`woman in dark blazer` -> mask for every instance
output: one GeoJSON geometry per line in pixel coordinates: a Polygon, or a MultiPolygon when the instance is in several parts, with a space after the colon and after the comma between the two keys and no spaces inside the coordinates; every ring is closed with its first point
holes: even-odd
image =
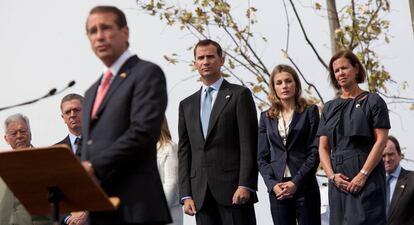
{"type": "Polygon", "coordinates": [[[299,78],[295,70],[287,65],[277,65],[270,76],[270,88],[269,97],[271,108],[261,114],[259,130],[258,163],[260,172],[268,189],[273,221],[275,225],[317,225],[321,224],[320,215],[320,196],[318,184],[315,175],[319,163],[318,152],[318,140],[316,136],[319,120],[318,106],[308,104],[305,99],[301,97],[301,86],[299,78]]]}

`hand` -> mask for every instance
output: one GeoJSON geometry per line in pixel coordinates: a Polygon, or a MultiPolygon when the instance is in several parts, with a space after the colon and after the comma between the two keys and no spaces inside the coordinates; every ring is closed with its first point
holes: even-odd
{"type": "Polygon", "coordinates": [[[358,173],[349,183],[346,189],[348,192],[352,193],[356,193],[360,191],[363,187],[364,186],[367,179],[367,176],[361,173],[358,173]]]}
{"type": "Polygon", "coordinates": [[[296,191],[296,186],[293,182],[289,181],[288,182],[280,183],[276,184],[273,189],[273,190],[275,193],[278,200],[282,200],[288,198],[292,198],[294,194],[296,191]]]}
{"type": "Polygon", "coordinates": [[[89,175],[94,176],[94,170],[92,164],[91,165],[90,161],[82,161],[81,163],[82,165],[89,175]]]}
{"type": "Polygon", "coordinates": [[[87,224],[88,212],[86,211],[79,211],[77,212],[73,212],[71,213],[69,218],[67,222],[68,225],[85,225],[87,224]]]}
{"type": "Polygon", "coordinates": [[[275,193],[276,197],[282,196],[281,195],[283,190],[282,189],[280,185],[282,184],[280,183],[276,184],[273,188],[273,192],[275,193]]]}
{"type": "Polygon", "coordinates": [[[194,199],[189,198],[184,200],[184,204],[183,209],[184,207],[184,213],[188,215],[193,216],[195,215],[197,210],[196,209],[195,204],[193,200],[194,199]]]}
{"type": "Polygon", "coordinates": [[[232,204],[245,204],[250,198],[250,191],[247,189],[242,187],[238,187],[233,196],[232,200],[232,204]]]}
{"type": "Polygon", "coordinates": [[[281,183],[280,186],[283,191],[283,192],[282,196],[289,197],[293,197],[293,196],[297,189],[296,184],[291,181],[286,181],[288,182],[281,183]]]}
{"type": "Polygon", "coordinates": [[[341,173],[337,173],[333,175],[335,176],[334,177],[333,181],[336,187],[340,189],[340,190],[344,192],[348,192],[347,189],[348,186],[350,182],[349,181],[348,182],[349,178],[341,173]]]}

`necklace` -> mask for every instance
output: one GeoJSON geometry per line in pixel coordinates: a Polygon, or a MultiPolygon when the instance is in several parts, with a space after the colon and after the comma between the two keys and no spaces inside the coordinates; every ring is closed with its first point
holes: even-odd
{"type": "Polygon", "coordinates": [[[288,132],[289,132],[288,130],[289,128],[287,124],[290,124],[290,119],[292,115],[292,113],[293,111],[288,113],[286,116],[281,110],[282,123],[283,127],[282,126],[283,130],[283,133],[285,134],[281,135],[283,140],[284,145],[286,145],[287,140],[288,136],[288,132]]]}

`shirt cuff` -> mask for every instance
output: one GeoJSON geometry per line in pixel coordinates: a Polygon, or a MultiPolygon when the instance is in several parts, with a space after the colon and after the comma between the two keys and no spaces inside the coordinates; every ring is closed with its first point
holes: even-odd
{"type": "Polygon", "coordinates": [[[188,199],[192,199],[192,197],[190,196],[184,196],[186,197],[182,197],[180,201],[180,202],[183,206],[185,200],[188,199]]]}
{"type": "Polygon", "coordinates": [[[251,188],[243,186],[239,186],[239,187],[249,190],[251,192],[255,192],[258,191],[251,188]]]}

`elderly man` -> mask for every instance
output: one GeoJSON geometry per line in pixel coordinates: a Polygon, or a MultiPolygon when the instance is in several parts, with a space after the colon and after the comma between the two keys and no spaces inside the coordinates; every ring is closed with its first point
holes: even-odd
{"type": "MultiPolygon", "coordinates": [[[[43,216],[31,216],[10,190],[0,177],[0,225],[30,225],[51,224],[51,221],[47,217],[43,216]]],[[[5,140],[10,146],[14,150],[15,150],[33,147],[31,143],[31,134],[29,121],[27,117],[21,114],[15,114],[8,117],[5,121],[5,134],[4,136],[5,140]]]]}
{"type": "Polygon", "coordinates": [[[386,180],[387,206],[387,225],[410,225],[414,224],[414,215],[412,212],[412,205],[414,201],[414,172],[403,169],[400,165],[400,162],[403,156],[398,140],[394,136],[389,136],[386,146],[383,152],[383,160],[387,176],[386,180]]]}

